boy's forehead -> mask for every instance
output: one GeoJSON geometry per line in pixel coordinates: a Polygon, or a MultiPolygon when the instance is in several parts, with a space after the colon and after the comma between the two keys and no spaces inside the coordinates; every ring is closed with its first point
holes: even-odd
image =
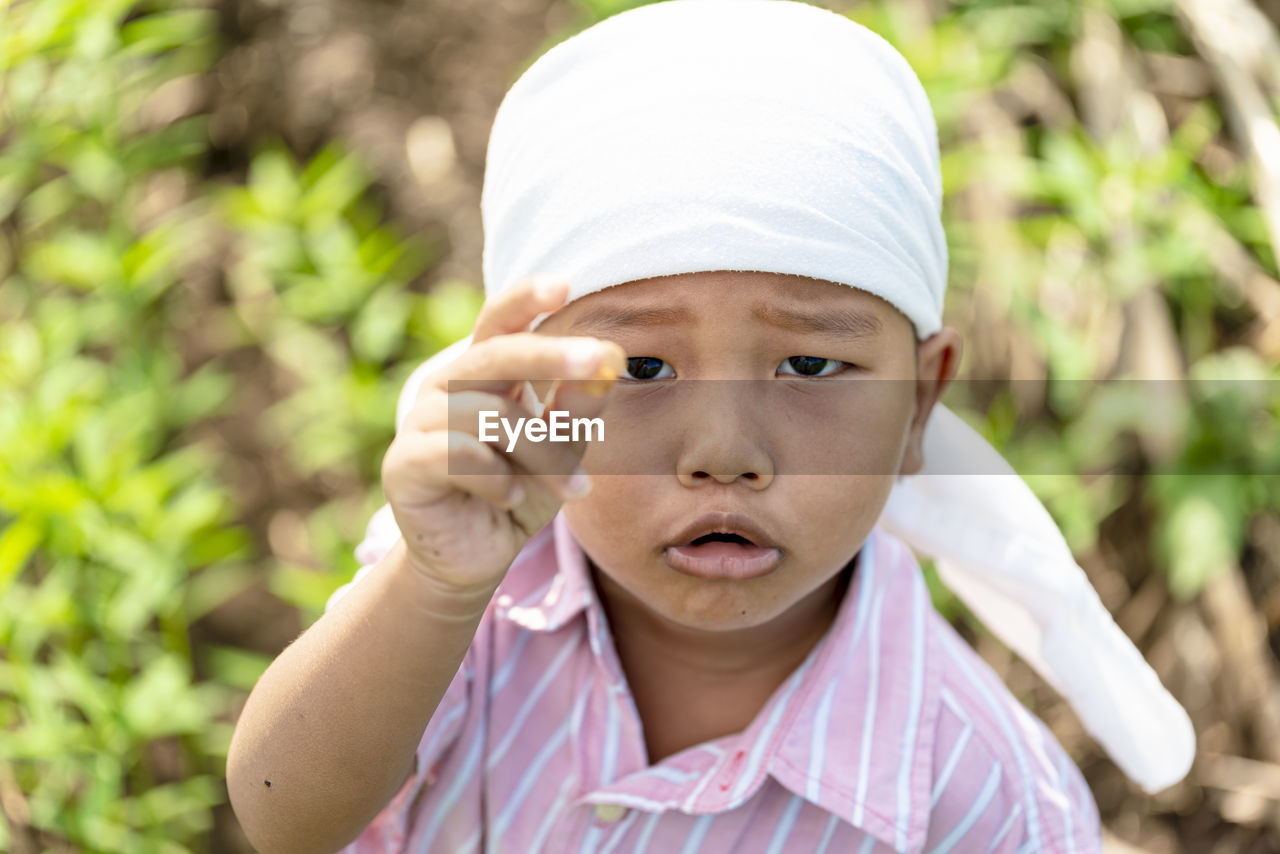
{"type": "Polygon", "coordinates": [[[795,275],[748,271],[710,271],[659,277],[612,286],[577,299],[563,310],[564,319],[574,331],[598,333],[627,326],[666,325],[691,325],[726,319],[728,314],[747,316],[764,323],[792,328],[797,331],[834,332],[866,337],[905,329],[915,338],[911,321],[889,302],[875,295],[844,284],[795,275]]]}

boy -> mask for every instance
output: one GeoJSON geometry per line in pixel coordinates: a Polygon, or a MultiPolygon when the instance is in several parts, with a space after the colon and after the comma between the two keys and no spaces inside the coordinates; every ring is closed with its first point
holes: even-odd
{"type": "Polygon", "coordinates": [[[841,16],[785,0],[677,0],[617,15],[550,51],[512,87],[493,127],[485,185],[487,301],[471,337],[425,364],[405,388],[396,438],[382,466],[388,504],[371,525],[357,582],[266,671],[244,708],[228,760],[228,791],[247,834],[264,851],[679,851],[1100,851],[1097,809],[1080,773],[1052,737],[932,609],[919,569],[905,545],[876,526],[898,478],[921,470],[929,414],[958,366],[960,338],[939,322],[946,267],[935,134],[926,99],[906,63],[881,40],[841,16]],[[481,441],[481,413],[530,418],[539,413],[525,381],[556,410],[607,418],[607,443],[481,441]],[[541,380],[596,380],[619,377],[606,394],[571,382],[550,390],[541,380]],[[680,380],[702,380],[696,406],[680,405],[680,380]],[[564,271],[565,279],[529,276],[535,270],[564,271]]]}

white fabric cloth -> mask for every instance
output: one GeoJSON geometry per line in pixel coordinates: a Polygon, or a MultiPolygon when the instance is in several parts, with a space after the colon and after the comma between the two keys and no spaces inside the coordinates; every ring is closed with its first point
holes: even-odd
{"type": "Polygon", "coordinates": [[[939,404],[926,427],[922,473],[898,481],[882,514],[881,523],[919,553],[933,557],[941,580],[1000,638],[1070,702],[1085,728],[1133,781],[1151,794],[1181,780],[1189,770],[1195,754],[1195,734],[1188,716],[1104,607],[1047,510],[998,452],[953,412],[939,404]]]}
{"type": "Polygon", "coordinates": [[[549,50],[513,85],[498,110],[490,137],[482,199],[485,234],[483,273],[487,292],[502,291],[532,272],[545,271],[570,280],[570,300],[612,285],[661,275],[716,270],[780,271],[853,285],[894,303],[914,324],[920,338],[939,329],[947,269],[946,241],[939,216],[942,195],[935,122],[926,95],[906,60],[878,35],[842,16],[809,5],[762,0],[677,0],[634,9],[605,20],[549,50]]]}
{"type": "MultiPolygon", "coordinates": [[[[841,15],[788,0],[670,0],[609,18],[549,50],[513,85],[498,111],[490,141],[483,198],[485,291],[490,296],[537,272],[568,278],[571,300],[620,283],[658,276],[712,270],[752,270],[815,277],[870,291],[902,310],[923,339],[940,328],[947,269],[936,128],[925,92],[907,62],[884,39],[841,15]]],[[[1084,724],[1130,778],[1152,793],[1186,776],[1196,743],[1189,718],[1106,611],[1044,507],[995,450],[955,415],[939,405],[926,430],[924,471],[898,482],[881,522],[920,553],[935,558],[942,579],[988,626],[1069,701],[1084,724]]],[[[417,370],[409,385],[466,347],[464,339],[417,370]]],[[[417,391],[406,387],[398,420],[417,391]]]]}

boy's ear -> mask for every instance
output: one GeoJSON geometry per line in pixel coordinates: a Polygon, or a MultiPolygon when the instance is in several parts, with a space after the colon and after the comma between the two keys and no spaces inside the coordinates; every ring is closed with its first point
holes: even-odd
{"type": "Polygon", "coordinates": [[[923,433],[933,408],[957,373],[962,350],[962,340],[955,328],[944,326],[930,337],[917,343],[917,375],[915,391],[916,407],[909,429],[905,451],[899,475],[917,474],[924,464],[923,433]]]}

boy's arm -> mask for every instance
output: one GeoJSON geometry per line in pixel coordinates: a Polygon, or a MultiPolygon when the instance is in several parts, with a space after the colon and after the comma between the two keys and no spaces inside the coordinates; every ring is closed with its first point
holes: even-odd
{"type": "Polygon", "coordinates": [[[495,587],[465,595],[443,589],[408,564],[402,539],[355,585],[272,663],[254,688],[236,726],[228,756],[227,785],[233,808],[252,844],[265,854],[334,852],[352,840],[393,796],[414,768],[415,750],[425,729],[463,659],[495,587]]]}
{"type": "MultiPolygon", "coordinates": [[[[476,411],[523,412],[517,396],[528,378],[592,379],[602,371],[615,378],[625,370],[626,356],[619,345],[586,337],[555,338],[526,331],[536,317],[563,305],[569,291],[566,281],[534,276],[486,302],[479,315],[468,347],[460,356],[423,375],[382,464],[382,486],[401,536],[370,572],[274,661],[254,688],[237,725],[228,756],[228,788],[232,805],[250,840],[266,854],[335,851],[355,838],[400,787],[413,767],[415,749],[462,662],[492,595],[524,543],[554,517],[563,501],[585,495],[586,474],[572,475],[585,447],[526,445],[505,451],[481,440],[476,411]]],[[[601,395],[557,395],[553,401],[586,416],[597,415],[605,403],[601,395]]]]}

